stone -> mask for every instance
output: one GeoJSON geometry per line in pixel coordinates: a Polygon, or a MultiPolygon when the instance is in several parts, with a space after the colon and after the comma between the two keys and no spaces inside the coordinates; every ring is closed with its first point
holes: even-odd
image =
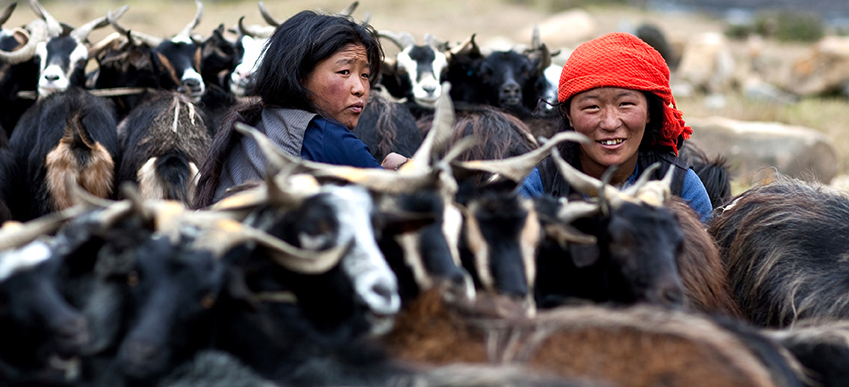
{"type": "Polygon", "coordinates": [[[815,181],[827,184],[835,177],[838,171],[838,160],[837,153],[827,136],[813,129],[770,122],[746,122],[721,117],[699,118],[684,118],[694,131],[690,141],[704,150],[710,158],[721,154],[728,162],[733,179],[745,184],[751,184],[762,177],[765,169],[774,168],[782,174],[808,181],[815,181]]]}
{"type": "Polygon", "coordinates": [[[827,36],[821,40],[798,58],[789,69],[787,75],[783,77],[783,88],[796,94],[806,96],[841,91],[849,84],[849,37],[835,36],[827,36]]]}
{"type": "Polygon", "coordinates": [[[688,40],[681,55],[681,60],[673,76],[673,82],[688,84],[695,90],[715,94],[724,94],[732,89],[735,77],[735,61],[726,38],[721,33],[709,32],[695,35],[688,40]]]}
{"type": "MultiPolygon", "coordinates": [[[[550,48],[567,46],[568,47],[573,47],[583,42],[597,37],[597,23],[593,17],[585,11],[577,9],[559,13],[547,18],[538,24],[540,32],[540,40],[550,48]]],[[[532,35],[533,26],[529,26],[519,31],[517,36],[514,37],[516,41],[523,42],[529,42],[532,35]]]]}

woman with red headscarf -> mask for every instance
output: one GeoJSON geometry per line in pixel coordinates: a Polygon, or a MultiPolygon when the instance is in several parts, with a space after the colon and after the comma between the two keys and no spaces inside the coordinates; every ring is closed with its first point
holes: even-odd
{"type": "MultiPolygon", "coordinates": [[[[671,166],[675,166],[671,188],[674,195],[681,197],[706,221],[712,209],[708,195],[699,177],[685,162],[677,157],[678,149],[692,133],[692,129],[686,125],[670,91],[668,66],[660,54],[653,48],[635,36],[623,33],[610,33],[582,44],[571,54],[562,71],[558,89],[558,99],[563,118],[561,130],[573,130],[588,136],[592,142],[585,144],[563,143],[558,148],[566,161],[586,174],[598,178],[612,165],[619,166],[611,180],[612,185],[623,187],[633,184],[640,173],[655,162],[661,162],[661,167],[654,172],[653,179],[661,179],[671,166]]],[[[561,177],[550,158],[543,161],[523,185],[523,193],[545,193],[555,196],[568,196],[572,193],[571,186],[561,177]]]]}

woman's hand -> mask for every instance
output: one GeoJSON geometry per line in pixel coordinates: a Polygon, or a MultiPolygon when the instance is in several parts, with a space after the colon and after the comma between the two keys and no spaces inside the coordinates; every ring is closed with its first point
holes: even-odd
{"type": "Polygon", "coordinates": [[[397,170],[401,165],[409,160],[408,158],[392,151],[391,153],[387,154],[381,163],[381,167],[388,170],[397,170]]]}

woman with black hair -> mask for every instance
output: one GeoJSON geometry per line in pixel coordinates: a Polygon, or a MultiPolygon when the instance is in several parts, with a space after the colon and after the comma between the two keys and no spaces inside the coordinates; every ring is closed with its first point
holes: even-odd
{"type": "MultiPolygon", "coordinates": [[[[661,165],[651,178],[659,179],[674,165],[671,193],[682,198],[700,215],[703,222],[709,218],[712,208],[710,200],[704,186],[696,173],[682,160],[678,158],[678,149],[693,132],[685,123],[681,112],[676,108],[669,84],[669,70],[662,56],[653,48],[635,36],[623,33],[611,33],[584,43],[573,52],[563,68],[558,89],[558,99],[563,117],[561,130],[574,130],[587,136],[592,141],[586,144],[562,143],[557,147],[567,162],[588,175],[598,178],[612,165],[618,166],[610,181],[612,185],[623,187],[633,184],[641,172],[658,161],[661,165]]],[[[548,193],[554,196],[565,197],[572,194],[572,189],[560,175],[552,160],[549,158],[543,161],[523,185],[523,190],[532,194],[548,193]]]]}
{"type": "MultiPolygon", "coordinates": [[[[255,127],[288,153],[308,160],[332,164],[380,168],[381,164],[372,157],[367,146],[349,131],[356,126],[367,102],[370,89],[377,81],[383,54],[376,32],[371,26],[355,23],[350,17],[320,14],[310,11],[302,11],[280,24],[268,42],[250,94],[258,97],[259,101],[232,112],[225,121],[215,137],[208,157],[201,166],[194,207],[199,208],[210,205],[224,196],[228,188],[264,178],[266,161],[254,140],[235,134],[235,122],[242,122],[255,127]]],[[[391,152],[384,161],[382,167],[393,168],[407,159],[391,152]]]]}

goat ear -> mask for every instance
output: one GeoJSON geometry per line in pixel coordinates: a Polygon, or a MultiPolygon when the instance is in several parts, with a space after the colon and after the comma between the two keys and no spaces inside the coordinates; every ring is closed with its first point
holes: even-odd
{"type": "Polygon", "coordinates": [[[594,264],[598,261],[600,254],[599,248],[597,244],[569,244],[568,249],[573,263],[578,268],[582,268],[590,266],[594,264]]]}

